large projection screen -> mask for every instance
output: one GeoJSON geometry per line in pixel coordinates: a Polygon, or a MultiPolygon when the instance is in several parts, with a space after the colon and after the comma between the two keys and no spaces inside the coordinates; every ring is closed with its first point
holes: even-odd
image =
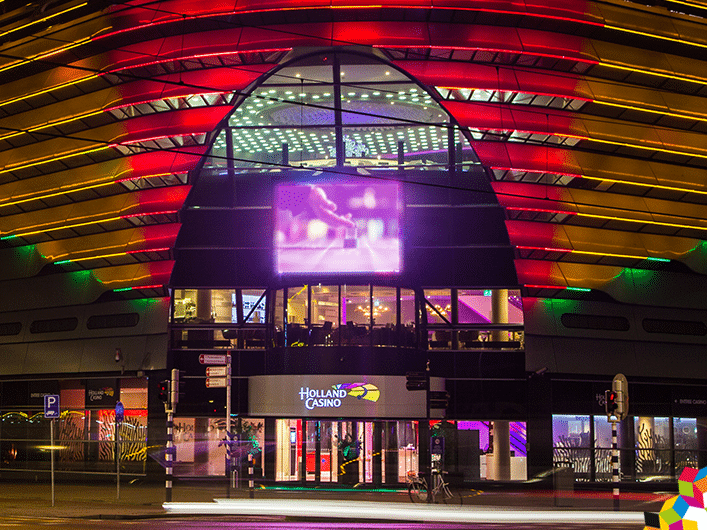
{"type": "Polygon", "coordinates": [[[402,254],[400,230],[402,208],[400,198],[399,183],[394,181],[367,182],[347,181],[292,182],[276,184],[274,189],[275,209],[274,253],[275,269],[278,274],[341,273],[400,273],[402,268],[401,258],[402,254]]]}

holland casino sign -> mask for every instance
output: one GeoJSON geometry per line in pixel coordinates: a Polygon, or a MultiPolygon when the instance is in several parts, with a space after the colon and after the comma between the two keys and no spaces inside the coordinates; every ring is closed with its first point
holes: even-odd
{"type": "MultiPolygon", "coordinates": [[[[425,417],[425,392],[407,392],[406,387],[406,376],[398,376],[334,374],[328,375],[280,375],[249,376],[248,381],[248,413],[253,417],[269,416],[278,418],[293,417],[328,417],[384,418],[425,417]]],[[[444,389],[444,381],[431,378],[433,389],[444,389]]]]}
{"type": "Polygon", "coordinates": [[[340,408],[345,398],[352,397],[361,400],[365,400],[373,402],[377,402],[380,397],[380,390],[375,385],[366,383],[353,383],[349,384],[337,384],[325,389],[314,389],[307,387],[301,387],[299,391],[299,397],[307,410],[313,410],[317,408],[340,408]]]}

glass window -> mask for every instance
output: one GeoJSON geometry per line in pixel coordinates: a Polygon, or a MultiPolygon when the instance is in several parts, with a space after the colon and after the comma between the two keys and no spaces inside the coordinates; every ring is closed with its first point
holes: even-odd
{"type": "Polygon", "coordinates": [[[211,290],[211,313],[215,322],[224,323],[222,322],[228,323],[237,322],[236,317],[234,304],[235,296],[235,290],[211,290]]]}
{"type": "Polygon", "coordinates": [[[574,468],[575,479],[587,481],[591,478],[591,459],[590,416],[558,415],[553,415],[553,465],[558,466],[566,466],[570,465],[574,468]]]}
{"type": "Polygon", "coordinates": [[[395,288],[387,287],[373,287],[373,308],[372,312],[373,322],[373,341],[374,345],[385,346],[392,346],[397,344],[397,293],[395,288]]]}
{"type": "Polygon", "coordinates": [[[284,289],[280,289],[274,292],[274,301],[272,305],[274,313],[274,326],[275,342],[278,347],[284,347],[284,328],[285,330],[284,321],[285,316],[284,313],[284,289]]]}
{"type": "Polygon", "coordinates": [[[312,287],[312,331],[311,333],[313,345],[325,345],[327,346],[338,345],[339,315],[338,290],[338,285],[317,285],[312,287]]]}
{"type": "Polygon", "coordinates": [[[365,345],[369,344],[369,337],[371,321],[370,294],[370,286],[355,286],[341,285],[341,292],[342,318],[342,328],[341,332],[342,344],[355,345],[365,345]]]}
{"type": "Polygon", "coordinates": [[[287,293],[288,298],[287,303],[287,313],[288,323],[295,324],[299,324],[303,325],[308,323],[308,286],[305,286],[299,287],[292,287],[288,288],[287,293]]]}
{"type": "MultiPolygon", "coordinates": [[[[242,291],[243,307],[243,319],[248,323],[260,324],[266,322],[265,308],[266,304],[265,294],[265,290],[244,290],[242,291]]],[[[234,305],[235,307],[235,293],[234,296],[234,305]]]]}
{"type": "Polygon", "coordinates": [[[308,285],[300,287],[291,287],[287,289],[287,317],[288,321],[287,330],[287,346],[304,346],[308,344],[309,340],[308,327],[309,323],[308,308],[308,285]]]}
{"type": "MultiPolygon", "coordinates": [[[[399,162],[417,169],[445,169],[448,163],[449,155],[448,115],[429,94],[399,71],[370,57],[339,53],[306,57],[299,62],[278,70],[239,104],[229,118],[228,129],[220,133],[214,143],[206,167],[213,171],[226,170],[230,162],[236,171],[281,171],[284,165],[323,167],[337,165],[337,138],[342,141],[345,152],[339,154],[339,160],[350,166],[366,166],[378,169],[399,168],[399,162]],[[341,129],[337,129],[336,107],[341,109],[340,119],[341,129]],[[338,60],[340,64],[338,77],[333,65],[338,60]],[[334,101],[339,92],[340,102],[334,101]]],[[[471,157],[471,150],[459,146],[460,166],[465,154],[471,157]]],[[[468,146],[468,142],[459,134],[459,141],[468,146]]]]}
{"type": "Polygon", "coordinates": [[[416,320],[415,315],[415,294],[413,290],[409,289],[400,289],[401,321],[402,336],[400,337],[401,345],[408,347],[416,347],[415,330],[415,324],[416,320]]]}
{"type": "Polygon", "coordinates": [[[452,320],[451,289],[437,289],[435,290],[425,290],[427,318],[428,324],[450,324],[452,320]]]}
{"type": "Polygon", "coordinates": [[[699,468],[698,457],[697,422],[696,418],[673,418],[673,430],[675,453],[675,474],[679,477],[685,467],[699,468]]]}
{"type": "Polygon", "coordinates": [[[636,474],[638,480],[662,478],[669,479],[671,472],[671,458],[670,419],[666,417],[641,417],[636,418],[634,426],[635,430],[636,456],[636,474]]]}

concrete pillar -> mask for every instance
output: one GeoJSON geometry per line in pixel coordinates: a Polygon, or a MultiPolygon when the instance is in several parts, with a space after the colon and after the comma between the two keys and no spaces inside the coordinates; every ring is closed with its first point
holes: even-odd
{"type": "MultiPolygon", "coordinates": [[[[494,289],[492,292],[492,302],[491,321],[495,324],[505,324],[509,322],[508,303],[508,289],[494,289]]],[[[508,330],[494,330],[492,333],[492,340],[497,341],[508,341],[508,330]]]]}
{"type": "Polygon", "coordinates": [[[508,481],[511,477],[510,433],[509,422],[504,420],[495,420],[493,423],[493,446],[494,468],[494,480],[499,480],[508,481]]]}
{"type": "Polygon", "coordinates": [[[210,322],[212,315],[212,294],[210,289],[200,289],[197,291],[196,302],[196,317],[202,322],[210,322]]]}

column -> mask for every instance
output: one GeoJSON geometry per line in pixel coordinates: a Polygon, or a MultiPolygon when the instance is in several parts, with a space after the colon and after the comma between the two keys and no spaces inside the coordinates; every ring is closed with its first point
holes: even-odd
{"type": "MultiPolygon", "coordinates": [[[[492,292],[492,304],[491,319],[493,324],[507,324],[509,320],[508,311],[508,289],[494,289],[492,292]]],[[[491,335],[493,341],[508,341],[508,330],[494,330],[491,335]]]]}
{"type": "Polygon", "coordinates": [[[495,420],[493,423],[493,445],[494,467],[494,480],[500,480],[507,481],[511,479],[510,435],[509,422],[504,420],[495,420]]]}

